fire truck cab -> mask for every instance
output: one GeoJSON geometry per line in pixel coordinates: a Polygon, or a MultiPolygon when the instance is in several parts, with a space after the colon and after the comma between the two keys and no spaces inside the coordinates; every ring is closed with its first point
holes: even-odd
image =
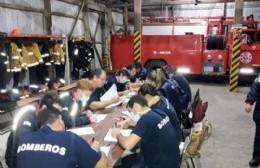
{"type": "MultiPolygon", "coordinates": [[[[151,69],[156,66],[162,66],[167,64],[176,67],[179,72],[188,74],[209,75],[223,75],[228,74],[231,63],[233,44],[233,35],[234,19],[231,17],[188,18],[178,17],[144,17],[142,25],[141,48],[141,62],[147,69],[151,69]]],[[[240,68],[240,72],[248,74],[258,73],[260,68],[260,31],[258,28],[258,22],[254,20],[253,15],[249,15],[246,20],[242,22],[242,32],[240,35],[242,42],[241,47],[240,68]]],[[[119,69],[125,66],[133,63],[134,57],[134,39],[133,35],[111,35],[111,57],[113,69],[119,69]]]]}

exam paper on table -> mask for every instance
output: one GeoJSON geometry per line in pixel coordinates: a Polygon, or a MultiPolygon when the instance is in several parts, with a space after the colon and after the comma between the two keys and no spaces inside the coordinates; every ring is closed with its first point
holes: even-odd
{"type": "Polygon", "coordinates": [[[107,115],[108,114],[96,114],[96,123],[98,123],[104,120],[107,115]]]}
{"type": "Polygon", "coordinates": [[[107,157],[110,150],[111,147],[109,146],[102,146],[101,145],[100,150],[105,153],[105,154],[107,157]]]}
{"type": "Polygon", "coordinates": [[[108,106],[104,108],[110,108],[115,107],[122,103],[124,100],[120,100],[119,102],[111,104],[108,106]]]}
{"type": "Polygon", "coordinates": [[[113,84],[100,99],[101,101],[105,101],[110,100],[114,97],[117,97],[118,96],[117,89],[116,85],[114,84],[113,84]]]}
{"type": "Polygon", "coordinates": [[[81,127],[83,128],[78,128],[70,129],[66,130],[72,132],[80,136],[83,135],[94,134],[95,133],[92,127],[81,127]]]}
{"type": "Polygon", "coordinates": [[[125,104],[129,102],[127,101],[131,100],[129,98],[125,98],[123,103],[125,104]]]}
{"type": "MultiPolygon", "coordinates": [[[[117,142],[117,139],[112,137],[111,133],[112,129],[109,129],[104,139],[104,141],[113,142],[117,142]]],[[[121,132],[121,134],[125,136],[129,136],[130,135],[132,130],[130,129],[122,129],[121,132]]]]}
{"type": "Polygon", "coordinates": [[[127,111],[122,111],[122,113],[130,117],[132,115],[127,111]]]}

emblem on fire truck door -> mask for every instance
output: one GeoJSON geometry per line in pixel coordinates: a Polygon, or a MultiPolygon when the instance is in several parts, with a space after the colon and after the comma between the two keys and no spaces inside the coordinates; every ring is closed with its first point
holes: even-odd
{"type": "Polygon", "coordinates": [[[240,61],[245,64],[247,64],[251,62],[252,60],[252,54],[248,52],[242,52],[240,55],[240,61]]]}

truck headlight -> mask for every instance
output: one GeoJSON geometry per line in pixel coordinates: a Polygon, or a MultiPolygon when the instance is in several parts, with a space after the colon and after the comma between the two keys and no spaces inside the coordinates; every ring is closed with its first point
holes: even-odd
{"type": "Polygon", "coordinates": [[[241,74],[252,74],[254,72],[252,68],[241,68],[240,71],[241,74]]]}
{"type": "Polygon", "coordinates": [[[189,68],[181,67],[179,68],[177,68],[177,72],[184,74],[186,74],[190,73],[190,69],[189,68]]]}

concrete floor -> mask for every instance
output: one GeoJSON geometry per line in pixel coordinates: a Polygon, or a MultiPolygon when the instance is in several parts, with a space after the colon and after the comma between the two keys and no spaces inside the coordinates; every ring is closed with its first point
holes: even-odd
{"type": "Polygon", "coordinates": [[[255,126],[252,117],[252,113],[246,113],[244,109],[245,105],[244,101],[246,97],[249,87],[239,87],[238,92],[236,93],[232,93],[228,91],[228,85],[212,84],[191,84],[191,87],[194,92],[198,88],[200,88],[201,97],[203,101],[209,101],[209,106],[206,114],[206,118],[212,123],[213,128],[212,135],[210,139],[204,142],[201,151],[201,158],[197,162],[198,167],[205,168],[249,168],[248,163],[251,158],[252,154],[254,134],[255,130],[255,126]]]}

